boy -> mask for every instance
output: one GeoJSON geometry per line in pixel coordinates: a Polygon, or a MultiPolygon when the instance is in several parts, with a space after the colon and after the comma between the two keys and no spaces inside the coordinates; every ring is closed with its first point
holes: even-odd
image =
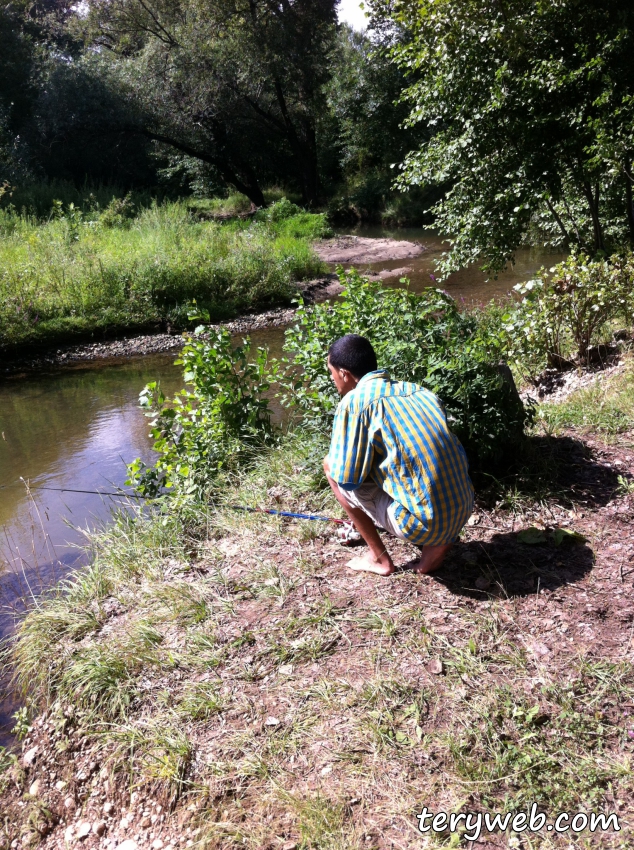
{"type": "Polygon", "coordinates": [[[324,469],[333,492],[369,548],[369,552],[348,562],[349,568],[388,576],[395,571],[395,566],[376,529],[376,525],[421,548],[421,557],[411,565],[416,572],[428,573],[438,568],[454,540],[472,512],[473,492],[466,455],[459,441],[448,429],[445,413],[437,397],[417,384],[392,381],[386,370],[378,370],[376,355],[369,340],[351,333],[333,342],[328,353],[328,369],[342,398],[336,410],[329,453],[324,460],[324,469]]]}

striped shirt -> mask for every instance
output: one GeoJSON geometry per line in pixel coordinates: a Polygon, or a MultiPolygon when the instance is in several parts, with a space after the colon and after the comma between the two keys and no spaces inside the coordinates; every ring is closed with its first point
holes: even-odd
{"type": "Polygon", "coordinates": [[[354,490],[369,478],[395,500],[394,519],[406,539],[416,545],[442,545],[452,541],[466,522],[473,509],[473,490],[469,475],[466,455],[457,437],[450,432],[441,403],[435,395],[416,384],[392,381],[386,370],[376,370],[365,375],[353,390],[341,398],[335,414],[329,456],[331,477],[344,489],[354,490]]]}

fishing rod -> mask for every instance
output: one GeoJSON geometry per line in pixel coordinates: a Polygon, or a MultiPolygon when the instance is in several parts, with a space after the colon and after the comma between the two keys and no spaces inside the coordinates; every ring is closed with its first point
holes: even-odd
{"type": "MultiPolygon", "coordinates": [[[[229,505],[229,509],[254,513],[261,513],[288,518],[293,518],[314,521],[330,522],[343,525],[345,521],[341,519],[320,515],[286,511],[274,509],[267,509],[236,505],[229,505]]],[[[123,498],[127,497],[141,499],[149,499],[153,497],[125,492],[121,493],[79,489],[71,488],[49,487],[41,485],[32,485],[29,489],[35,489],[60,492],[70,492],[84,494],[90,494],[123,498]]]]}
{"type": "Polygon", "coordinates": [[[275,509],[267,509],[257,508],[235,505],[228,506],[234,510],[239,510],[247,512],[261,513],[290,518],[295,518],[309,520],[331,522],[344,525],[345,520],[325,516],[277,510],[275,509]]]}

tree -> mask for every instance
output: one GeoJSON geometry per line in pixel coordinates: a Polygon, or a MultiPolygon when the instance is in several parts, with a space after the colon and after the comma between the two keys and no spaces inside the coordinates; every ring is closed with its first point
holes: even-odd
{"type": "Polygon", "coordinates": [[[634,5],[617,0],[561,0],[555,3],[538,0],[372,0],[373,26],[391,32],[394,42],[390,52],[395,62],[411,76],[409,124],[425,121],[435,131],[429,142],[408,153],[399,180],[404,186],[449,181],[452,186],[436,209],[438,226],[455,238],[443,264],[445,273],[478,259],[489,270],[502,269],[522,240],[537,229],[546,243],[572,245],[601,254],[634,239],[634,212],[632,201],[634,139],[634,5]]]}
{"type": "Polygon", "coordinates": [[[323,88],[329,76],[328,58],[336,32],[336,0],[114,0],[94,0],[91,17],[94,45],[114,55],[106,73],[119,76],[137,106],[137,121],[129,127],[213,166],[226,181],[248,196],[258,206],[263,206],[262,181],[273,171],[298,185],[307,204],[316,204],[320,194],[316,133],[319,114],[325,107],[323,88]]]}

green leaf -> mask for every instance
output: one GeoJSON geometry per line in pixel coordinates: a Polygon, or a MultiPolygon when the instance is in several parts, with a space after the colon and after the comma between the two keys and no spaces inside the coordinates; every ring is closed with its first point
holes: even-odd
{"type": "Polygon", "coordinates": [[[579,542],[579,543],[584,542],[588,539],[583,535],[571,529],[561,528],[557,528],[552,533],[552,539],[555,545],[558,546],[567,541],[572,543],[579,542]]]}
{"type": "Polygon", "coordinates": [[[547,542],[546,534],[541,530],[535,527],[531,527],[519,532],[517,536],[518,541],[527,545],[539,545],[547,542]]]}

